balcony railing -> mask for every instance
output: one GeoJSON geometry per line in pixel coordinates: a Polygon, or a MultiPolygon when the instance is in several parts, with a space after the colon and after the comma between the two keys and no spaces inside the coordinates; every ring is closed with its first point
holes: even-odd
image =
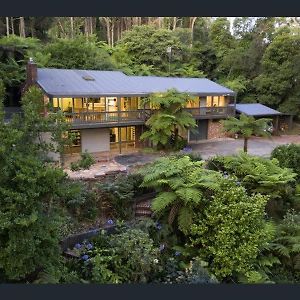
{"type": "Polygon", "coordinates": [[[128,122],[143,122],[148,119],[151,112],[150,110],[135,110],[137,111],[103,112],[91,112],[69,113],[65,113],[66,121],[75,124],[100,123],[103,124],[117,123],[128,122]]]}
{"type": "MultiPolygon", "coordinates": [[[[66,121],[75,125],[97,124],[103,124],[128,123],[145,122],[150,116],[153,111],[149,109],[144,110],[126,111],[102,112],[91,112],[69,113],[65,113],[66,121]]],[[[219,117],[225,117],[234,115],[234,107],[229,106],[227,107],[211,107],[189,108],[184,109],[189,112],[196,118],[219,117]]]]}
{"type": "Polygon", "coordinates": [[[212,116],[212,117],[219,116],[225,117],[234,115],[234,107],[232,106],[227,106],[225,107],[208,107],[190,108],[186,108],[185,110],[191,113],[194,117],[198,118],[212,116]]]}

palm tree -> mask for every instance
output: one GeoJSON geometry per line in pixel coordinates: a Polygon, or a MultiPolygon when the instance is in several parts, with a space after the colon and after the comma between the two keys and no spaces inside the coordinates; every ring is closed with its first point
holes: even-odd
{"type": "Polygon", "coordinates": [[[248,153],[247,152],[248,148],[248,140],[251,136],[255,135],[264,136],[268,136],[271,134],[270,133],[267,128],[268,128],[268,124],[272,119],[265,118],[261,118],[256,120],[254,117],[250,116],[246,116],[245,114],[241,114],[239,118],[231,117],[226,120],[222,121],[224,128],[225,132],[236,134],[240,134],[244,139],[244,152],[248,153]]]}

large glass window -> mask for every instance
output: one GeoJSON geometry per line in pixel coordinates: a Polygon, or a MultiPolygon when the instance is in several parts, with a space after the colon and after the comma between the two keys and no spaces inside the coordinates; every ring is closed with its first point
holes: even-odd
{"type": "Polygon", "coordinates": [[[121,100],[121,111],[132,111],[136,110],[140,108],[140,98],[138,97],[122,97],[121,100]]]}
{"type": "Polygon", "coordinates": [[[226,96],[207,96],[207,106],[210,107],[222,107],[227,106],[227,102],[228,102],[225,97],[226,96]]]}
{"type": "Polygon", "coordinates": [[[110,138],[111,150],[120,148],[120,143],[121,145],[121,149],[126,149],[129,147],[134,148],[135,146],[135,126],[129,126],[125,127],[119,127],[111,128],[110,131],[110,138]]]}

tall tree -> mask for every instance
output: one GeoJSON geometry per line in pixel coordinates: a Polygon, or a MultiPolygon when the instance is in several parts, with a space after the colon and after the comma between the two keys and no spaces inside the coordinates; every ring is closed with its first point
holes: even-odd
{"type": "Polygon", "coordinates": [[[52,127],[45,127],[45,121],[40,112],[39,98],[32,101],[27,93],[24,99],[24,119],[17,118],[5,125],[0,119],[0,136],[1,140],[0,155],[0,164],[2,172],[0,179],[0,216],[0,274],[7,280],[24,280],[29,275],[46,267],[58,265],[59,252],[58,221],[55,206],[63,189],[65,175],[62,170],[44,163],[40,156],[45,150],[44,145],[38,143],[37,129],[46,131],[52,127]]]}
{"type": "Polygon", "coordinates": [[[19,35],[24,38],[26,37],[25,28],[25,24],[24,17],[20,17],[19,20],[19,35]]]}
{"type": "Polygon", "coordinates": [[[300,78],[299,76],[300,72],[300,66],[299,62],[300,54],[300,40],[299,35],[295,35],[288,31],[285,30],[278,33],[266,50],[262,60],[262,72],[256,77],[254,81],[260,102],[271,106],[284,112],[300,114],[298,98],[299,100],[300,90],[299,86],[300,78]]]}
{"type": "Polygon", "coordinates": [[[9,17],[6,17],[6,34],[8,37],[10,33],[9,30],[9,17]]]}

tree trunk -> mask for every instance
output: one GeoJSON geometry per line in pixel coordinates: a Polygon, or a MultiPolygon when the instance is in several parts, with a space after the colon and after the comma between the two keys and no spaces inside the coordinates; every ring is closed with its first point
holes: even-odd
{"type": "Polygon", "coordinates": [[[86,17],[84,19],[84,28],[85,36],[88,37],[89,35],[89,23],[88,19],[90,18],[86,17]]]}
{"type": "Polygon", "coordinates": [[[114,47],[114,23],[112,20],[111,29],[111,47],[114,47]]]}
{"type": "Polygon", "coordinates": [[[161,28],[162,28],[163,22],[163,17],[158,17],[158,27],[161,28]]]}
{"type": "Polygon", "coordinates": [[[248,138],[245,137],[244,140],[244,152],[247,153],[248,149],[248,138]]]}
{"type": "Polygon", "coordinates": [[[124,31],[123,26],[123,21],[124,21],[122,17],[120,20],[120,38],[122,38],[123,34],[123,29],[124,31]]]}
{"type": "Polygon", "coordinates": [[[74,36],[74,17],[70,17],[71,32],[71,37],[73,40],[74,36]]]}
{"type": "Polygon", "coordinates": [[[190,21],[191,35],[191,42],[190,46],[191,48],[193,44],[194,30],[195,20],[196,22],[197,17],[192,17],[190,21]]]}
{"type": "Polygon", "coordinates": [[[89,17],[89,34],[92,35],[94,31],[93,28],[93,17],[89,17]]]}
{"type": "Polygon", "coordinates": [[[26,37],[25,28],[25,24],[24,17],[20,17],[19,28],[19,33],[20,37],[24,37],[24,38],[26,37]]]}
{"type": "Polygon", "coordinates": [[[9,36],[9,17],[6,17],[6,35],[9,36]]]}
{"type": "Polygon", "coordinates": [[[14,29],[14,19],[15,18],[11,17],[11,23],[12,35],[14,35],[15,34],[14,29]]]}
{"type": "Polygon", "coordinates": [[[66,37],[66,32],[65,34],[64,28],[60,20],[60,18],[58,18],[58,24],[61,30],[63,37],[66,37]]]}
{"type": "Polygon", "coordinates": [[[30,17],[30,29],[31,37],[34,37],[35,33],[34,26],[34,18],[32,17],[30,17]]]}
{"type": "Polygon", "coordinates": [[[176,28],[177,22],[177,17],[173,17],[172,31],[173,30],[177,29],[176,28]]]}

